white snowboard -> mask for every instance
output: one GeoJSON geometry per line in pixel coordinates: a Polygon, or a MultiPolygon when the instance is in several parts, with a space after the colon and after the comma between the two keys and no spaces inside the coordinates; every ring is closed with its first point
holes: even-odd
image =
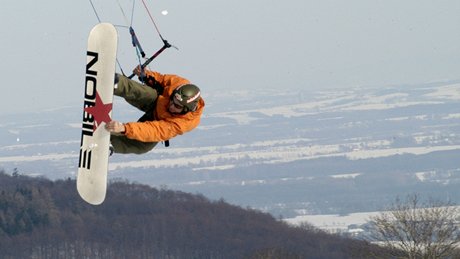
{"type": "Polygon", "coordinates": [[[104,200],[106,195],[110,134],[105,128],[105,124],[111,120],[115,69],[117,46],[117,32],[113,25],[108,23],[100,23],[91,30],[88,40],[83,114],[82,130],[78,172],[77,177],[77,190],[82,199],[91,204],[96,205],[101,204],[104,200]]]}

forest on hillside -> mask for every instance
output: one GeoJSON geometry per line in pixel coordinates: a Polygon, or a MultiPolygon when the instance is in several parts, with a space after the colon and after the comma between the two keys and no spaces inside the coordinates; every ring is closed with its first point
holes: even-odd
{"type": "Polygon", "coordinates": [[[266,213],[229,204],[223,200],[212,201],[203,196],[165,189],[157,189],[144,185],[120,181],[113,182],[109,185],[106,200],[102,205],[92,206],[81,200],[76,191],[74,179],[52,181],[47,179],[22,176],[14,172],[12,176],[0,170],[0,253],[3,258],[193,258],[368,258],[372,255],[377,257],[382,252],[381,248],[362,241],[331,235],[307,225],[300,227],[289,226],[266,213]]]}

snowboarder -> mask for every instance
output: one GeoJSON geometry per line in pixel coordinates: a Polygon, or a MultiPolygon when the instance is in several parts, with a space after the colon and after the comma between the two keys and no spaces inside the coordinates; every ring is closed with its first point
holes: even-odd
{"type": "Polygon", "coordinates": [[[192,130],[198,126],[205,104],[200,94],[200,90],[196,85],[192,84],[186,79],[176,75],[165,74],[140,68],[138,65],[133,72],[137,76],[144,79],[145,85],[118,74],[115,75],[115,83],[114,94],[124,98],[127,102],[145,113],[137,122],[122,123],[117,121],[112,121],[106,124],[106,128],[111,134],[111,147],[115,153],[127,153],[142,154],[147,152],[154,148],[158,142],[164,141],[166,143],[172,138],[176,136],[192,130]]]}

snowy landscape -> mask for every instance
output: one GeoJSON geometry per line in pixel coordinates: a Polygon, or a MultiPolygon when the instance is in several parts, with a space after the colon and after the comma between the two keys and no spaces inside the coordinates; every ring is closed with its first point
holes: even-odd
{"type": "MultiPolygon", "coordinates": [[[[264,90],[264,97],[256,91],[224,92],[210,92],[204,95],[206,108],[202,123],[195,131],[171,140],[170,148],[159,144],[155,150],[144,155],[113,155],[109,160],[109,177],[111,181],[127,180],[157,187],[202,194],[212,199],[223,199],[233,204],[262,210],[297,224],[303,219],[318,225],[326,219],[317,215],[333,215],[329,222],[341,222],[363,223],[363,215],[385,209],[396,197],[414,194],[460,203],[460,163],[458,158],[460,154],[460,82],[436,82],[422,85],[408,85],[343,89],[326,89],[320,92],[264,90]]],[[[82,106],[76,104],[45,111],[35,111],[25,114],[2,115],[0,127],[0,168],[7,172],[56,179],[75,178],[79,152],[82,106]]],[[[125,122],[137,120],[142,114],[125,104],[122,99],[115,98],[113,118],[125,122]]]]}

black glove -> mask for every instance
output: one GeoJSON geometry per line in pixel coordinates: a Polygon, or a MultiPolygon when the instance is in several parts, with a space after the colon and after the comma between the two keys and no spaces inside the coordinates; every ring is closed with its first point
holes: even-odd
{"type": "Polygon", "coordinates": [[[144,83],[149,86],[151,87],[155,87],[154,86],[157,82],[153,76],[149,75],[144,78],[144,83]]]}
{"type": "Polygon", "coordinates": [[[158,95],[162,95],[164,88],[157,82],[153,76],[150,75],[146,76],[144,83],[146,84],[146,85],[151,87],[157,91],[158,95]]]}

